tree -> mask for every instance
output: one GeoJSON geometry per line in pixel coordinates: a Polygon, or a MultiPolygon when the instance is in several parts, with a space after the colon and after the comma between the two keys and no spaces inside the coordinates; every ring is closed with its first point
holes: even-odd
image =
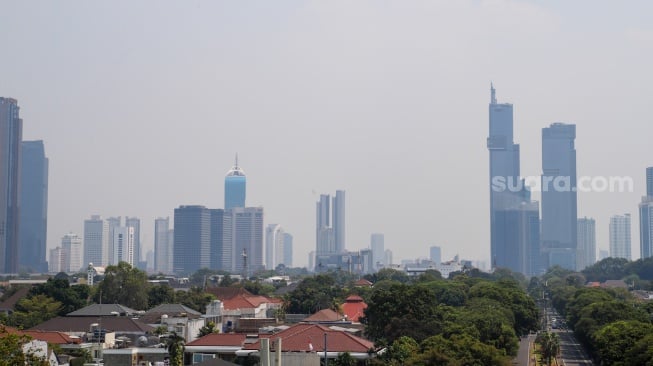
{"type": "Polygon", "coordinates": [[[161,304],[171,303],[175,303],[175,292],[173,288],[166,284],[161,284],[159,285],[150,286],[148,292],[148,308],[152,308],[161,304]]]}
{"type": "Polygon", "coordinates": [[[46,283],[35,286],[30,290],[29,294],[30,296],[39,295],[44,295],[53,299],[61,303],[62,305],[60,310],[57,315],[63,316],[78,309],[82,308],[87,305],[87,299],[90,293],[90,289],[89,286],[83,284],[72,286],[70,286],[67,276],[62,276],[58,275],[54,278],[48,279],[46,283]]]}
{"type": "Polygon", "coordinates": [[[346,352],[339,354],[334,363],[335,366],[355,366],[357,362],[356,361],[351,355],[350,353],[346,352]]]}
{"type": "Polygon", "coordinates": [[[95,297],[96,302],[120,304],[138,310],[142,310],[147,309],[148,303],[148,294],[149,286],[146,273],[132,266],[126,262],[121,262],[117,265],[113,265],[106,267],[104,279],[99,284],[95,297]]]}
{"type": "Polygon", "coordinates": [[[324,274],[320,274],[315,276],[306,278],[300,282],[296,289],[290,292],[284,297],[286,305],[286,312],[292,314],[311,314],[322,309],[333,308],[334,303],[338,303],[342,301],[345,293],[342,288],[336,285],[336,280],[331,276],[324,274]]]}
{"type": "Polygon", "coordinates": [[[205,336],[209,334],[215,333],[219,332],[219,330],[216,326],[215,322],[211,321],[210,320],[207,324],[200,328],[198,335],[198,338],[205,336]]]}
{"type": "Polygon", "coordinates": [[[560,350],[560,344],[558,335],[554,333],[548,332],[541,332],[536,339],[536,342],[539,344],[543,359],[546,361],[546,365],[551,365],[551,360],[557,356],[560,350]]]}
{"type": "Polygon", "coordinates": [[[45,321],[56,317],[60,311],[62,304],[59,302],[51,298],[44,295],[34,295],[36,296],[26,297],[20,300],[16,303],[15,310],[9,317],[9,324],[15,326],[25,328],[30,328],[45,321]]]}
{"type": "Polygon", "coordinates": [[[184,338],[180,336],[175,332],[172,332],[170,336],[167,341],[167,347],[168,353],[170,357],[170,366],[183,366],[184,346],[184,338]]]}
{"type": "Polygon", "coordinates": [[[632,363],[626,363],[624,359],[624,355],[628,354],[631,348],[635,346],[636,342],[644,338],[653,331],[653,325],[647,323],[632,321],[619,321],[608,324],[599,329],[595,334],[593,338],[596,344],[601,365],[606,365],[623,366],[632,365],[632,363]]]}
{"type": "Polygon", "coordinates": [[[25,335],[13,333],[9,333],[4,326],[0,325],[0,366],[13,366],[20,365],[43,366],[50,366],[49,362],[45,359],[39,357],[29,352],[24,352],[23,347],[25,344],[31,341],[31,337],[25,335]]]}
{"type": "Polygon", "coordinates": [[[444,366],[465,365],[504,366],[510,365],[509,357],[507,357],[494,347],[487,345],[468,335],[455,335],[449,338],[445,338],[441,335],[437,335],[424,340],[421,344],[422,352],[415,355],[409,359],[406,365],[440,365],[444,366]]]}
{"type": "Polygon", "coordinates": [[[204,292],[201,288],[197,287],[192,287],[187,291],[177,291],[175,294],[175,302],[179,303],[199,312],[204,313],[208,304],[212,301],[216,299],[214,295],[204,292]]]}

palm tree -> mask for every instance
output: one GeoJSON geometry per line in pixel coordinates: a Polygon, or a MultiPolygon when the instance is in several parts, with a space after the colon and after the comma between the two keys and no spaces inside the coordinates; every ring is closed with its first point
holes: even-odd
{"type": "Polygon", "coordinates": [[[551,360],[557,356],[560,350],[560,345],[559,338],[557,334],[548,332],[544,332],[539,335],[536,341],[540,344],[543,359],[545,360],[547,365],[551,365],[551,360]]]}
{"type": "Polygon", "coordinates": [[[175,332],[172,332],[167,342],[168,344],[167,348],[170,358],[170,366],[183,366],[184,346],[184,338],[180,336],[175,332]]]}

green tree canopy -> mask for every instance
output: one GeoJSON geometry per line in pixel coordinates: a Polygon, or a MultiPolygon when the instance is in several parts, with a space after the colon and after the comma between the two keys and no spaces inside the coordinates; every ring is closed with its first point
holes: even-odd
{"type": "Polygon", "coordinates": [[[119,304],[138,310],[145,310],[148,306],[148,294],[149,286],[146,273],[132,266],[125,262],[121,262],[117,265],[111,265],[105,268],[105,276],[98,286],[94,299],[97,302],[119,304]]]}

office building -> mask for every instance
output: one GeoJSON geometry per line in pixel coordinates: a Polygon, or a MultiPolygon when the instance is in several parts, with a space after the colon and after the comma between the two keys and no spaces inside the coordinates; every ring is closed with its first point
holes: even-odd
{"type": "Polygon", "coordinates": [[[384,235],[381,233],[372,233],[370,237],[370,246],[372,253],[372,257],[373,266],[374,270],[377,270],[385,265],[385,260],[384,235]]]}
{"type": "Polygon", "coordinates": [[[391,266],[393,263],[393,253],[390,249],[386,249],[385,252],[385,265],[387,266],[391,266]]]}
{"type": "Polygon", "coordinates": [[[222,258],[224,250],[223,244],[224,238],[224,214],[225,210],[221,209],[210,209],[210,246],[211,258],[209,266],[210,269],[219,270],[223,270],[222,263],[223,265],[223,258],[222,258]]]}
{"type": "Polygon", "coordinates": [[[285,267],[292,267],[293,265],[293,236],[290,234],[284,231],[283,257],[283,263],[285,267]]]}
{"type": "Polygon", "coordinates": [[[639,203],[640,237],[640,254],[642,259],[648,258],[653,256],[653,167],[648,167],[646,170],[646,188],[647,186],[646,196],[643,196],[640,205],[639,203]]]}
{"type": "Polygon", "coordinates": [[[19,215],[20,197],[19,192],[21,162],[22,121],[19,117],[19,108],[16,99],[0,97],[0,273],[18,273],[18,256],[20,219],[19,215]]]}
{"type": "Polygon", "coordinates": [[[165,274],[173,274],[173,266],[172,262],[173,256],[173,244],[170,239],[175,239],[169,235],[170,230],[169,217],[164,218],[160,217],[155,219],[154,226],[155,230],[154,237],[154,265],[153,267],[155,272],[159,272],[165,274]]]}
{"type": "Polygon", "coordinates": [[[316,252],[314,251],[310,251],[308,255],[308,271],[314,271],[316,267],[316,252]]]}
{"type": "Polygon", "coordinates": [[[430,254],[429,258],[432,263],[438,264],[442,262],[441,253],[441,248],[438,246],[431,246],[430,249],[430,254]]]}
{"type": "Polygon", "coordinates": [[[325,194],[320,195],[320,199],[316,204],[316,255],[328,255],[341,253],[345,252],[346,245],[345,242],[346,223],[345,216],[345,191],[341,190],[337,190],[335,196],[332,200],[330,196],[325,194]]]}
{"type": "Polygon", "coordinates": [[[113,264],[117,265],[121,262],[127,262],[130,266],[135,267],[134,260],[134,253],[135,231],[134,227],[130,226],[120,226],[113,229],[112,246],[114,251],[111,254],[113,258],[112,260],[113,264]]]}
{"type": "Polygon", "coordinates": [[[595,221],[594,219],[585,217],[586,218],[579,218],[577,222],[577,244],[578,248],[577,253],[577,269],[582,270],[587,267],[593,265],[596,261],[596,238],[595,221]]]}
{"type": "Polygon", "coordinates": [[[630,214],[625,214],[623,215],[615,215],[610,218],[609,231],[610,256],[614,258],[624,258],[631,261],[631,221],[630,214]]]}
{"type": "Polygon", "coordinates": [[[133,228],[134,233],[133,254],[133,265],[143,270],[145,270],[146,262],[142,260],[141,255],[142,255],[141,250],[142,250],[141,246],[140,223],[140,219],[136,217],[131,217],[127,216],[125,219],[125,226],[133,228]]]}
{"type": "Polygon", "coordinates": [[[238,158],[236,154],[234,166],[229,170],[225,178],[225,184],[224,209],[230,209],[236,207],[245,207],[246,193],[246,177],[244,171],[238,166],[238,158]]]}
{"type": "Polygon", "coordinates": [[[203,268],[209,268],[210,264],[210,246],[211,242],[210,231],[211,217],[210,210],[203,206],[195,205],[179,206],[174,211],[174,230],[173,261],[173,272],[181,274],[189,274],[203,268]]]}
{"type": "Polygon", "coordinates": [[[283,263],[284,231],[280,224],[269,224],[265,230],[265,268],[269,270],[274,270],[278,265],[283,263]]]}
{"type": "Polygon", "coordinates": [[[48,271],[46,259],[47,217],[48,195],[48,160],[45,154],[43,141],[23,141],[21,145],[22,152],[21,161],[20,215],[20,244],[18,250],[19,267],[23,270],[34,272],[44,272],[48,271]]]}
{"type": "Polygon", "coordinates": [[[264,212],[262,207],[234,207],[224,211],[223,244],[222,269],[235,274],[240,274],[247,277],[257,271],[264,269],[264,259],[263,240],[264,230],[263,226],[264,218],[264,212]]]}
{"type": "Polygon", "coordinates": [[[95,266],[103,267],[109,265],[109,223],[100,216],[94,214],[91,218],[84,221],[84,241],[83,245],[84,251],[84,267],[91,263],[95,266]]]}
{"type": "Polygon", "coordinates": [[[119,215],[118,217],[110,217],[106,219],[108,226],[108,257],[109,255],[108,262],[109,265],[115,265],[113,253],[115,252],[113,237],[114,238],[114,229],[121,226],[122,219],[119,215]]]}
{"type": "Polygon", "coordinates": [[[63,236],[61,240],[61,247],[66,254],[63,265],[61,271],[68,272],[76,273],[81,271],[85,266],[82,261],[82,239],[76,234],[72,233],[68,233],[63,236]]]}
{"type": "Polygon", "coordinates": [[[49,266],[48,272],[52,273],[67,272],[66,267],[66,252],[62,247],[57,247],[49,250],[49,260],[48,262],[49,266]]]}
{"type": "Polygon", "coordinates": [[[542,229],[541,239],[543,252],[548,260],[547,267],[558,265],[569,270],[576,270],[577,236],[577,195],[576,152],[574,144],[576,133],[575,124],[554,123],[549,127],[543,128],[542,133],[542,229]]]}
{"type": "Polygon", "coordinates": [[[490,196],[490,249],[492,268],[508,268],[523,273],[538,271],[540,261],[532,258],[539,255],[539,235],[535,235],[535,229],[540,225],[534,223],[534,207],[539,207],[538,203],[530,200],[530,193],[520,176],[520,146],[514,142],[513,123],[513,105],[508,103],[497,103],[496,91],[492,85],[489,109],[489,135],[487,139],[487,146],[489,153],[490,174],[489,178],[490,196]]]}

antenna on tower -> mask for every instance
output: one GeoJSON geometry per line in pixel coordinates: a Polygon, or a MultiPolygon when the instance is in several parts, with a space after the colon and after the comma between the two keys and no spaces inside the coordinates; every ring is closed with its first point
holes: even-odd
{"type": "Polygon", "coordinates": [[[496,95],[496,91],[494,87],[493,88],[493,84],[491,81],[491,104],[497,104],[496,95]]]}
{"type": "Polygon", "coordinates": [[[238,167],[238,153],[236,153],[235,156],[235,165],[233,166],[238,167]]]}
{"type": "Polygon", "coordinates": [[[247,254],[246,249],[243,249],[243,251],[241,255],[243,260],[243,275],[245,281],[248,277],[247,262],[247,254]]]}

